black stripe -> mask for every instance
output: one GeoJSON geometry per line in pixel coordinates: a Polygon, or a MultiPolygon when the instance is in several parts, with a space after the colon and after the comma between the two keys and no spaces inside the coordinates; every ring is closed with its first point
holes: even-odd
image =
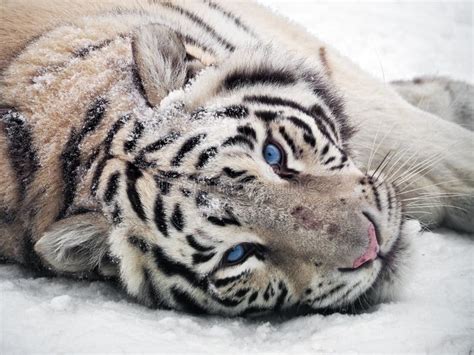
{"type": "Polygon", "coordinates": [[[181,147],[176,155],[173,159],[171,163],[172,166],[179,166],[181,163],[185,155],[193,150],[206,136],[206,134],[199,134],[186,140],[184,144],[181,147]]]}
{"type": "Polygon", "coordinates": [[[393,207],[393,196],[392,192],[390,188],[388,188],[386,189],[387,197],[387,206],[389,217],[388,219],[390,220],[391,219],[391,215],[393,207]]]}
{"type": "Polygon", "coordinates": [[[328,106],[332,113],[340,123],[342,128],[341,133],[344,139],[348,139],[353,132],[352,127],[348,126],[347,117],[344,112],[343,104],[341,98],[336,96],[332,90],[320,79],[318,80],[318,75],[314,75],[312,72],[309,77],[317,79],[309,80],[313,82],[312,83],[313,92],[319,97],[323,99],[324,103],[328,106]]]}
{"type": "Polygon", "coordinates": [[[341,302],[342,300],[346,299],[346,298],[349,294],[355,290],[357,290],[361,282],[357,282],[357,283],[349,288],[343,295],[339,296],[337,300],[334,301],[333,304],[337,304],[341,302]]]}
{"type": "Polygon", "coordinates": [[[292,138],[289,136],[284,127],[279,127],[279,131],[282,136],[290,148],[294,156],[296,157],[298,154],[297,148],[292,138]]]}
{"type": "Polygon", "coordinates": [[[296,126],[304,130],[309,136],[313,136],[313,133],[309,125],[300,119],[294,116],[288,116],[284,118],[290,121],[296,126]]]}
{"type": "Polygon", "coordinates": [[[232,52],[235,50],[235,46],[222,37],[212,28],[199,17],[193,13],[185,9],[170,3],[159,3],[163,6],[172,10],[176,11],[190,19],[193,22],[202,28],[212,36],[219,43],[225,46],[226,49],[232,52]]]}
{"type": "Polygon", "coordinates": [[[219,184],[220,183],[220,179],[218,176],[214,177],[204,177],[194,173],[188,176],[188,179],[197,183],[200,183],[205,184],[209,186],[215,186],[219,184]]]}
{"type": "Polygon", "coordinates": [[[174,210],[170,220],[171,223],[178,231],[182,231],[184,227],[185,223],[183,214],[179,203],[177,203],[174,208],[174,210]]]}
{"type": "Polygon", "coordinates": [[[130,135],[128,139],[125,141],[124,146],[124,151],[127,152],[132,152],[135,148],[139,139],[142,137],[145,128],[142,122],[139,121],[135,121],[134,126],[130,135]]]}
{"type": "Polygon", "coordinates": [[[117,203],[116,203],[112,212],[112,222],[114,225],[118,225],[119,224],[123,221],[123,217],[122,216],[123,214],[121,209],[117,203]]]}
{"type": "MultiPolygon", "coordinates": [[[[326,127],[321,120],[320,117],[311,111],[294,101],[277,97],[270,96],[264,95],[253,95],[249,96],[244,96],[244,101],[276,106],[286,106],[292,108],[301,112],[310,117],[312,117],[321,133],[326,136],[326,137],[331,143],[335,144],[326,127]]],[[[333,124],[329,119],[328,124],[333,124]]],[[[333,131],[334,135],[337,134],[333,131]]]]}
{"type": "Polygon", "coordinates": [[[230,137],[224,141],[222,145],[223,147],[237,145],[241,145],[243,144],[249,146],[249,147],[252,151],[254,149],[254,145],[247,137],[240,135],[236,135],[238,136],[230,137]]]}
{"type": "Polygon", "coordinates": [[[223,170],[223,171],[228,177],[232,178],[236,178],[241,176],[247,172],[246,170],[242,170],[238,171],[232,169],[228,167],[224,167],[223,170]]]}
{"type": "Polygon", "coordinates": [[[73,54],[74,57],[80,58],[84,59],[87,56],[92,52],[98,50],[99,50],[109,45],[112,41],[111,39],[107,39],[105,40],[100,42],[96,44],[92,44],[74,51],[73,54]]]}
{"type": "Polygon", "coordinates": [[[249,297],[248,302],[249,305],[255,301],[258,296],[258,291],[256,291],[249,297]]]}
{"type": "Polygon", "coordinates": [[[305,114],[308,116],[312,117],[312,113],[308,109],[296,102],[291,100],[285,99],[278,97],[263,95],[251,95],[249,96],[244,96],[243,101],[245,102],[249,102],[263,104],[273,106],[286,106],[292,108],[305,114]]]}
{"type": "Polygon", "coordinates": [[[313,116],[318,116],[322,118],[324,122],[330,126],[331,130],[335,133],[337,132],[337,130],[334,123],[326,114],[323,109],[319,105],[315,104],[310,108],[310,112],[311,112],[313,116]]]}
{"type": "Polygon", "coordinates": [[[335,160],[336,158],[332,156],[333,157],[329,157],[326,161],[323,162],[324,165],[327,165],[335,160]]]}
{"type": "Polygon", "coordinates": [[[336,170],[340,170],[345,167],[345,164],[339,164],[339,165],[331,167],[330,170],[332,171],[336,170]]]}
{"type": "Polygon", "coordinates": [[[158,189],[159,188],[162,195],[167,195],[169,192],[172,186],[172,184],[167,181],[163,180],[159,181],[155,181],[157,182],[158,189]]]}
{"type": "Polygon", "coordinates": [[[137,215],[141,220],[146,221],[147,219],[142,202],[141,201],[140,196],[136,188],[137,180],[143,176],[142,172],[132,163],[128,163],[126,168],[127,184],[127,195],[133,209],[137,215]]]}
{"type": "Polygon", "coordinates": [[[264,110],[257,110],[259,111],[255,111],[255,115],[260,119],[268,123],[274,121],[277,117],[277,113],[272,111],[264,110]]]}
{"type": "Polygon", "coordinates": [[[18,112],[10,110],[0,118],[4,125],[4,133],[8,141],[8,153],[12,169],[14,169],[19,187],[20,198],[23,199],[29,185],[33,180],[37,171],[40,166],[39,160],[36,153],[36,149],[34,148],[32,135],[30,129],[24,119],[18,112]]]}
{"type": "Polygon", "coordinates": [[[91,192],[94,196],[95,195],[98,188],[99,182],[108,160],[111,159],[111,156],[106,156],[103,158],[98,162],[92,178],[91,185],[91,192]]]}
{"type": "Polygon", "coordinates": [[[215,253],[213,252],[208,254],[195,253],[192,255],[193,265],[199,264],[200,263],[204,263],[208,261],[214,257],[215,255],[215,253]]]}
{"type": "Polygon", "coordinates": [[[101,122],[105,113],[108,102],[105,98],[98,97],[88,110],[86,114],[85,121],[82,129],[78,132],[73,128],[71,131],[70,136],[61,155],[63,180],[64,184],[63,191],[63,205],[58,215],[57,219],[61,219],[65,216],[75,197],[78,171],[81,163],[80,158],[80,150],[79,146],[86,136],[88,134],[94,131],[101,122]]]}
{"type": "Polygon", "coordinates": [[[142,238],[134,235],[127,237],[128,242],[133,246],[138,249],[143,253],[146,253],[150,251],[150,245],[142,238]]]}
{"type": "Polygon", "coordinates": [[[209,222],[215,225],[220,226],[234,225],[239,226],[241,225],[239,221],[233,218],[228,218],[226,217],[220,218],[213,216],[208,216],[207,219],[209,222]]]}
{"type": "Polygon", "coordinates": [[[323,148],[321,152],[321,156],[324,156],[326,153],[327,155],[327,153],[329,149],[329,145],[327,143],[323,148]]]}
{"type": "Polygon", "coordinates": [[[103,143],[104,145],[104,150],[106,154],[110,154],[111,147],[113,140],[115,136],[131,118],[131,115],[127,114],[127,115],[122,116],[114,123],[112,127],[107,134],[105,139],[103,143]]]}
{"type": "Polygon", "coordinates": [[[215,287],[220,288],[220,287],[224,287],[236,281],[241,279],[245,274],[245,272],[244,272],[237,275],[225,278],[215,280],[213,283],[215,287]]]}
{"type": "Polygon", "coordinates": [[[172,132],[164,137],[148,145],[140,150],[136,155],[134,160],[134,164],[145,169],[152,167],[156,167],[154,162],[148,162],[146,159],[146,154],[155,152],[161,149],[165,146],[173,142],[180,137],[180,134],[176,132],[172,132]]]}
{"type": "Polygon", "coordinates": [[[309,144],[313,147],[316,145],[316,140],[311,129],[309,125],[300,119],[294,116],[289,116],[284,118],[290,121],[296,126],[304,131],[303,136],[304,141],[309,144]]]}
{"type": "Polygon", "coordinates": [[[244,70],[236,71],[227,75],[222,84],[223,89],[230,90],[247,86],[253,86],[258,84],[273,85],[291,85],[296,83],[296,79],[293,74],[293,73],[282,70],[275,70],[267,68],[259,68],[252,71],[244,70]]]}
{"type": "Polygon", "coordinates": [[[325,293],[315,298],[312,302],[313,304],[320,301],[324,300],[335,293],[341,289],[346,286],[345,282],[334,287],[325,293]]]}
{"type": "Polygon", "coordinates": [[[209,206],[209,202],[208,193],[204,191],[199,191],[196,196],[196,204],[198,207],[205,206],[203,207],[207,207],[209,206]]]}
{"type": "Polygon", "coordinates": [[[176,132],[172,132],[170,133],[164,137],[148,145],[144,148],[143,148],[141,152],[146,153],[150,153],[155,152],[161,149],[165,146],[173,142],[180,137],[180,133],[176,132]]]}
{"type": "Polygon", "coordinates": [[[373,191],[374,197],[378,211],[382,211],[382,207],[380,199],[379,193],[376,187],[371,183],[371,187],[373,191]]]}
{"type": "Polygon", "coordinates": [[[229,118],[242,119],[247,117],[249,113],[248,108],[244,106],[240,105],[231,105],[217,111],[216,112],[217,117],[225,117],[229,118]]]}
{"type": "Polygon", "coordinates": [[[179,307],[184,311],[188,313],[201,315],[207,313],[205,309],[196,302],[193,297],[186,292],[176,287],[172,287],[171,291],[173,298],[179,307]]]}
{"type": "Polygon", "coordinates": [[[225,306],[226,307],[235,307],[242,303],[243,300],[236,300],[228,298],[219,298],[213,295],[212,299],[225,306]]]}
{"type": "Polygon", "coordinates": [[[112,201],[116,194],[118,190],[120,174],[119,172],[116,172],[110,176],[108,180],[106,189],[103,198],[106,204],[108,204],[112,201]]]}
{"type": "Polygon", "coordinates": [[[199,288],[206,291],[208,287],[207,283],[205,279],[201,279],[198,275],[187,266],[179,262],[172,259],[158,246],[154,246],[153,251],[155,262],[159,270],[167,276],[179,276],[183,278],[188,281],[191,285],[199,288]]]}
{"type": "Polygon", "coordinates": [[[240,298],[245,296],[250,290],[249,288],[246,288],[242,289],[235,293],[235,296],[240,298]]]}
{"type": "Polygon", "coordinates": [[[196,39],[187,34],[185,34],[177,30],[175,30],[178,35],[180,35],[180,37],[184,39],[184,42],[190,45],[200,48],[202,51],[207,52],[214,55],[215,54],[215,50],[207,46],[196,39]]]}
{"type": "Polygon", "coordinates": [[[242,23],[240,19],[233,14],[225,10],[217,4],[215,2],[208,0],[203,1],[208,4],[209,7],[219,12],[226,17],[233,21],[235,25],[243,30],[253,37],[256,38],[255,34],[245,25],[242,23]]]}
{"type": "Polygon", "coordinates": [[[176,179],[182,176],[181,174],[175,171],[158,171],[156,176],[155,174],[155,179],[176,179]]]}
{"type": "Polygon", "coordinates": [[[139,296],[142,302],[148,307],[155,309],[159,307],[163,308],[161,295],[158,292],[153,283],[151,272],[146,266],[143,270],[143,276],[144,280],[140,288],[139,296]]]}
{"type": "Polygon", "coordinates": [[[315,136],[311,136],[307,134],[304,134],[303,137],[304,141],[313,147],[315,147],[316,143],[316,141],[314,137],[315,136]]]}
{"type": "Polygon", "coordinates": [[[163,235],[165,237],[169,237],[168,228],[168,226],[166,222],[166,213],[161,196],[157,195],[156,197],[154,209],[154,221],[158,229],[163,235]]]}
{"type": "Polygon", "coordinates": [[[84,125],[82,129],[79,134],[80,138],[80,141],[82,141],[88,133],[94,131],[101,122],[105,113],[108,102],[105,98],[99,97],[87,111],[85,120],[84,125]]]}
{"type": "Polygon", "coordinates": [[[246,126],[239,126],[237,129],[237,130],[239,134],[248,137],[246,138],[250,138],[256,141],[257,140],[257,136],[256,132],[252,127],[246,126]]]}
{"type": "Polygon", "coordinates": [[[279,288],[281,291],[276,301],[274,308],[275,311],[277,311],[281,310],[285,300],[288,293],[288,290],[286,286],[281,282],[279,284],[279,288]]]}
{"type": "MultiPolygon", "coordinates": [[[[145,102],[148,107],[152,108],[153,106],[150,102],[146,91],[144,87],[142,79],[140,75],[139,70],[136,64],[134,62],[131,66],[131,73],[132,81],[139,94],[144,98],[145,102]]],[[[136,53],[137,51],[135,41],[132,41],[132,52],[133,58],[136,58],[136,53]]]]}
{"type": "Polygon", "coordinates": [[[249,176],[245,177],[239,180],[238,183],[240,183],[244,184],[252,181],[256,179],[256,177],[254,176],[249,176]]]}
{"type": "Polygon", "coordinates": [[[208,148],[202,152],[201,153],[199,156],[197,163],[195,165],[196,168],[198,169],[202,168],[208,163],[209,159],[213,158],[218,152],[218,150],[216,146],[208,148]]]}
{"type": "Polygon", "coordinates": [[[81,141],[80,136],[73,128],[70,135],[70,136],[61,155],[62,167],[62,173],[64,185],[63,190],[63,205],[56,219],[61,219],[65,216],[75,197],[77,178],[77,171],[80,165],[80,152],[79,145],[81,141]]]}
{"type": "Polygon", "coordinates": [[[187,241],[190,246],[194,249],[201,252],[207,252],[215,249],[213,248],[215,247],[204,246],[200,244],[196,241],[195,237],[191,235],[187,235],[186,238],[187,241]]]}
{"type": "Polygon", "coordinates": [[[274,292],[273,287],[271,281],[267,286],[264,292],[263,297],[265,301],[268,301],[270,297],[270,295],[274,296],[274,292]]]}

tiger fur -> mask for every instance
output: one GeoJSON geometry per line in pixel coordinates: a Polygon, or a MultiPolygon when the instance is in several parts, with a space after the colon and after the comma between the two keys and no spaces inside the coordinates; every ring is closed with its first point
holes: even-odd
{"type": "Polygon", "coordinates": [[[49,1],[8,1],[3,4],[0,37],[4,47],[0,59],[2,67],[0,95],[2,110],[0,145],[0,254],[4,260],[21,263],[54,274],[117,279],[129,295],[149,307],[171,308],[190,312],[230,315],[255,315],[271,312],[306,313],[316,311],[354,309],[390,299],[399,286],[409,253],[408,242],[413,230],[408,218],[417,218],[429,226],[443,225],[472,232],[473,191],[472,132],[454,123],[459,114],[446,115],[446,108],[430,110],[446,120],[410,105],[395,90],[411,100],[418,84],[395,83],[393,88],[370,77],[325,44],[257,4],[247,2],[121,1],[49,1]],[[277,165],[268,165],[263,154],[268,145],[278,146],[285,158],[277,165]],[[410,209],[410,201],[428,197],[432,203],[410,209]],[[245,253],[236,263],[229,258],[239,245],[245,253]],[[363,149],[377,145],[374,155],[363,149]]]}

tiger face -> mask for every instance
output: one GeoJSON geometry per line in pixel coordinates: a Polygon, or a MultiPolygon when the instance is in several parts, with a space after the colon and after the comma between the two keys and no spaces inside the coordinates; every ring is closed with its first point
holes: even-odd
{"type": "MultiPolygon", "coordinates": [[[[181,250],[184,261],[179,286],[173,283],[171,290],[174,299],[181,299],[189,310],[234,315],[258,314],[268,312],[307,312],[311,310],[351,308],[356,305],[363,307],[386,296],[396,280],[396,266],[405,246],[401,238],[402,228],[401,205],[397,202],[395,188],[375,171],[364,174],[352,162],[349,148],[350,130],[343,116],[342,107],[329,85],[320,74],[309,74],[301,63],[292,66],[287,59],[281,67],[266,59],[275,55],[269,48],[247,54],[250,64],[242,65],[240,54],[223,65],[205,70],[183,94],[183,105],[197,127],[181,147],[192,148],[180,166],[184,171],[183,176],[192,176],[195,184],[187,201],[178,204],[189,213],[178,219],[183,222],[178,229],[171,227],[170,238],[185,240],[181,250]],[[192,278],[185,270],[192,270],[192,278]]],[[[160,259],[171,260],[176,250],[171,247],[167,251],[163,248],[153,255],[158,272],[153,282],[158,284],[163,278],[160,272],[160,259]]],[[[178,180],[178,184],[188,185],[185,181],[178,180]]]]}
{"type": "MultiPolygon", "coordinates": [[[[375,171],[364,173],[353,163],[350,148],[351,129],[340,98],[321,68],[270,46],[244,48],[205,68],[194,78],[190,68],[196,64],[179,38],[157,26],[151,25],[110,41],[88,44],[89,51],[71,59],[64,53],[60,70],[30,69],[26,75],[37,75],[32,87],[42,104],[22,108],[24,112],[36,112],[37,122],[60,112],[74,125],[62,151],[45,153],[40,158],[44,167],[51,161],[62,161],[62,175],[75,176],[72,196],[66,180],[63,185],[69,194],[65,199],[53,182],[43,187],[49,202],[56,195],[59,202],[49,209],[51,224],[44,227],[45,212],[40,224],[32,229],[42,236],[34,247],[44,262],[58,272],[82,272],[97,268],[102,275],[116,275],[128,293],[147,306],[172,308],[191,312],[230,315],[256,315],[275,312],[301,313],[310,311],[339,310],[380,301],[389,294],[398,278],[398,265],[405,249],[402,212],[394,187],[375,171]],[[77,90],[88,81],[90,91],[80,97],[81,102],[93,97],[87,105],[79,105],[74,98],[52,90],[59,87],[77,90]],[[80,106],[86,121],[76,123],[80,106]],[[80,168],[72,169],[68,158],[74,158],[80,168]],[[58,94],[67,102],[58,108],[58,94]]],[[[54,34],[43,40],[45,46],[54,38],[54,34]]],[[[28,59],[27,54],[20,58],[20,66],[28,59]]]]}

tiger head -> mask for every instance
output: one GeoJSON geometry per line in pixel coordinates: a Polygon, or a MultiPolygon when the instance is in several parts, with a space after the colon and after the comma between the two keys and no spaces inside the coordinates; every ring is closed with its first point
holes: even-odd
{"type": "Polygon", "coordinates": [[[113,135],[102,134],[103,144],[89,170],[85,171],[71,206],[90,203],[101,213],[86,221],[83,213],[72,214],[47,229],[34,248],[47,264],[59,272],[73,272],[96,268],[104,275],[116,275],[128,293],[147,306],[172,308],[191,312],[230,315],[253,315],[276,312],[297,313],[344,309],[371,304],[387,298],[399,278],[398,270],[405,254],[404,227],[401,207],[394,187],[375,171],[364,173],[353,163],[350,147],[351,128],[341,100],[322,68],[271,46],[250,47],[236,50],[223,60],[204,68],[185,48],[180,38],[152,24],[131,37],[125,36],[93,46],[71,65],[80,65],[81,73],[62,71],[56,78],[49,77],[36,86],[67,80],[67,87],[77,91],[82,82],[100,86],[100,98],[85,113],[96,118],[107,110],[108,128],[113,135]],[[95,83],[94,75],[111,72],[104,85],[95,83]],[[196,65],[201,71],[193,78],[196,65]],[[88,60],[94,69],[86,70],[88,60]]]}

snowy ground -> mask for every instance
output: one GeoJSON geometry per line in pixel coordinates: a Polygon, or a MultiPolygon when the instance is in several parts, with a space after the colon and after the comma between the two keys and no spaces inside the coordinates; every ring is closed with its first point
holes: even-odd
{"type": "MultiPolygon", "coordinates": [[[[308,316],[282,323],[254,322],[233,319],[201,318],[165,311],[152,311],[127,301],[111,287],[100,282],[81,282],[62,279],[35,279],[26,271],[10,265],[0,265],[0,353],[92,353],[115,352],[199,353],[208,352],[223,354],[247,352],[251,353],[380,352],[399,352],[472,353],[474,346],[474,238],[444,231],[416,235],[413,240],[413,262],[405,293],[397,302],[382,305],[372,312],[355,316],[335,314],[330,316],[308,316]]],[[[268,4],[299,22],[358,63],[369,72],[387,81],[422,74],[442,74],[473,82],[472,59],[473,50],[472,3],[362,3],[289,3],[264,0],[268,4]]]]}

